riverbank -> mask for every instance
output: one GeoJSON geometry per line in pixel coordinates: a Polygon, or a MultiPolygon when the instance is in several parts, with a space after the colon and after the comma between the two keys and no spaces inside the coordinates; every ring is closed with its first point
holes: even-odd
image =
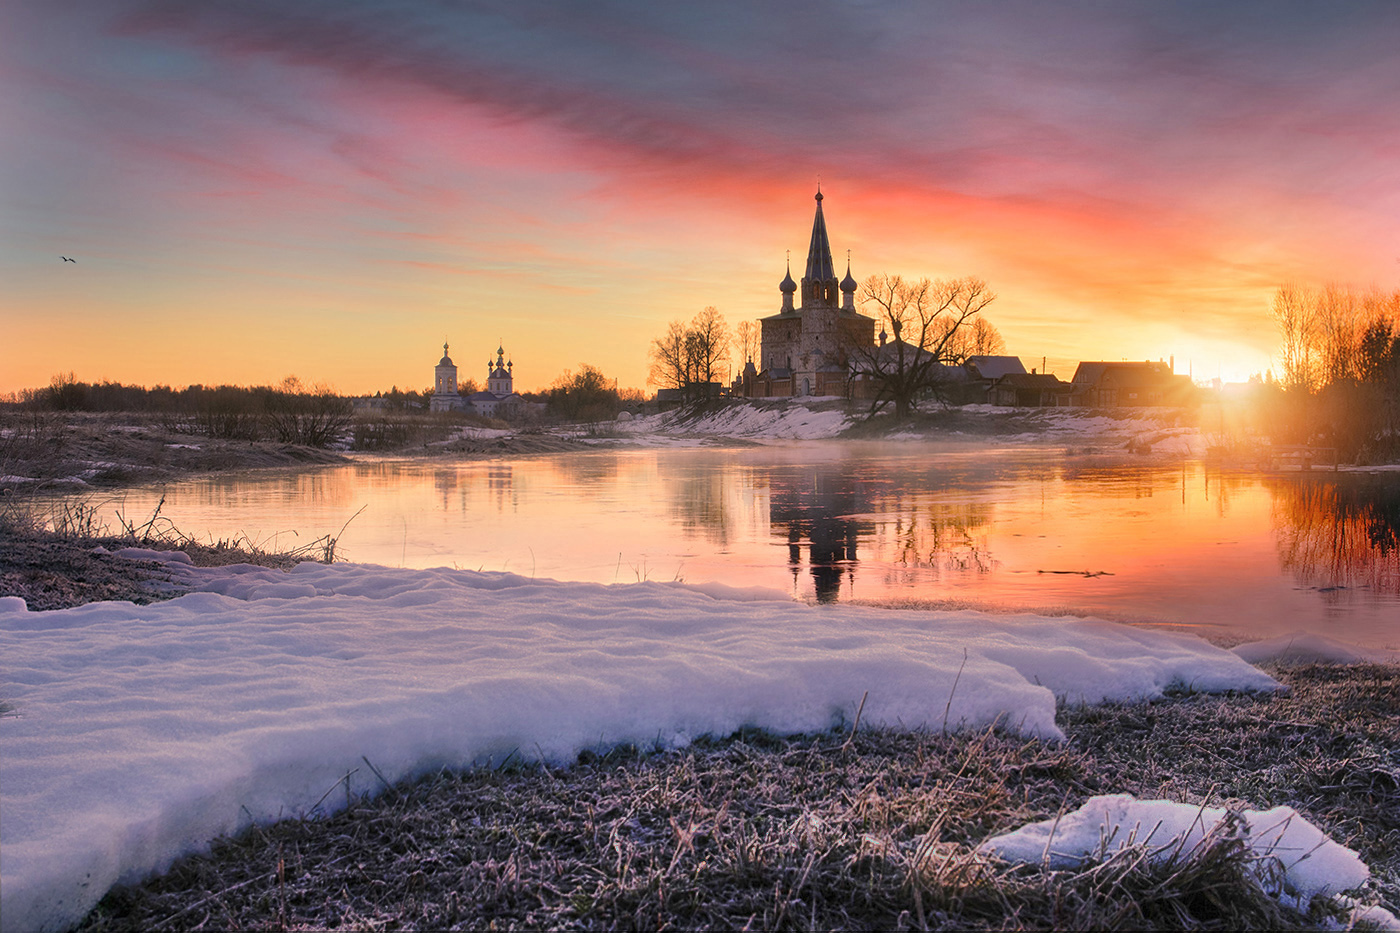
{"type": "MultiPolygon", "coordinates": [[[[1190,928],[1193,924],[1245,928],[1315,928],[1323,918],[1290,914],[1249,878],[1238,838],[1192,862],[1163,869],[1128,855],[1103,868],[1080,872],[996,865],[974,850],[991,835],[1033,819],[1052,819],[1098,793],[1130,793],[1196,804],[1234,801],[1250,809],[1285,803],[1371,864],[1377,877],[1366,894],[1395,907],[1395,790],[1400,774],[1392,668],[1269,668],[1293,688],[1294,697],[1174,695],[1156,702],[1059,709],[1055,719],[1068,737],[1063,745],[982,728],[957,735],[858,728],[789,738],[756,731],[699,740],[678,751],[597,748],[567,767],[524,765],[514,755],[472,772],[446,771],[418,784],[384,789],[380,745],[365,743],[364,767],[343,785],[326,782],[337,816],[312,807],[306,819],[254,829],[133,892],[117,890],[86,922],[99,930],[222,926],[383,928],[644,926],[1025,927],[1190,928]],[[250,853],[226,863],[224,850],[251,846],[250,853]]],[[[63,545],[104,565],[111,578],[148,571],[139,602],[174,594],[170,572],[124,547],[172,543],[142,524],[92,551],[98,540],[73,534],[63,545]]],[[[291,599],[311,576],[302,573],[270,596],[291,599]]],[[[132,598],[106,589],[90,599],[132,598]]],[[[36,563],[54,565],[54,553],[41,551],[36,563]]]]}
{"type": "MultiPolygon", "coordinates": [[[[1085,869],[1002,863],[977,848],[992,836],[1037,820],[1053,820],[1102,793],[1255,810],[1284,805],[1357,854],[1373,871],[1360,900],[1395,909],[1400,900],[1400,676],[1395,665],[1264,665],[1290,692],[1213,695],[1173,692],[1158,701],[1081,706],[1061,701],[1054,717],[1066,740],[1057,742],[987,727],[964,731],[871,729],[851,720],[834,731],[787,736],[749,729],[667,750],[633,746],[587,750],[566,766],[525,763],[514,753],[467,771],[448,769],[393,787],[379,778],[383,752],[371,744],[343,782],[327,780],[321,800],[297,818],[252,828],[135,886],[115,888],[81,924],[83,930],[238,928],[429,929],[647,927],[1042,929],[1317,929],[1347,912],[1330,901],[1316,901],[1309,914],[1270,894],[1238,833],[1227,833],[1194,855],[1162,865],[1137,848],[1085,869]]],[[[4,711],[24,718],[32,712],[21,702],[4,711]]]]}
{"type": "Polygon", "coordinates": [[[353,432],[334,450],[261,440],[227,440],[185,433],[172,420],[154,415],[0,411],[0,493],[71,492],[170,482],[198,474],[344,463],[357,456],[477,458],[545,454],[623,446],[772,443],[793,440],[898,440],[1041,441],[1077,449],[1137,455],[1190,455],[1204,444],[1181,412],[1133,410],[1107,413],[1084,410],[1000,409],[985,405],[935,410],[898,424],[886,416],[869,421],[840,400],[762,400],[745,402],[729,401],[626,420],[583,425],[526,426],[484,425],[443,416],[417,415],[411,442],[356,448],[353,432]]]}
{"type": "Polygon", "coordinates": [[[1358,854],[1374,873],[1360,899],[1395,910],[1400,904],[1400,670],[1392,667],[1303,665],[1270,669],[1291,691],[1286,695],[1177,696],[1159,702],[1060,709],[1066,742],[1051,744],[990,730],[957,734],[862,729],[786,738],[753,731],[660,753],[628,748],[585,754],[571,767],[526,766],[511,758],[470,772],[448,771],[337,803],[340,811],[250,829],[144,883],[111,891],[78,928],[84,932],[173,929],[1115,929],[1318,929],[1349,921],[1349,911],[1321,898],[1301,911],[1266,892],[1267,868],[1252,861],[1236,833],[1171,861],[1152,861],[1143,845],[1079,870],[1005,863],[977,850],[986,838],[1036,820],[1054,820],[1098,793],[1255,809],[1285,805],[1358,854]]]}

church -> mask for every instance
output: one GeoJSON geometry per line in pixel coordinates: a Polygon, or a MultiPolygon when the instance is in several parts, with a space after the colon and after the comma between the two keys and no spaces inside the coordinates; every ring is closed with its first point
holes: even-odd
{"type": "Polygon", "coordinates": [[[748,360],[740,378],[743,394],[749,397],[846,396],[849,380],[848,348],[855,346],[872,346],[874,342],[876,320],[858,312],[854,305],[857,283],[851,275],[849,257],[845,278],[837,280],[822,206],[823,196],[819,188],[806,265],[800,286],[791,278],[790,265],[779,287],[783,302],[778,313],[760,319],[760,361],[748,360]],[[799,294],[798,304],[794,305],[794,296],[799,294]]]}
{"type": "Polygon", "coordinates": [[[448,343],[443,343],[444,354],[434,370],[434,389],[428,405],[431,411],[460,411],[474,413],[485,417],[509,418],[524,400],[513,389],[513,361],[505,361],[503,347],[499,347],[494,364],[488,359],[486,388],[465,398],[459,394],[457,368],[448,354],[448,343]]]}

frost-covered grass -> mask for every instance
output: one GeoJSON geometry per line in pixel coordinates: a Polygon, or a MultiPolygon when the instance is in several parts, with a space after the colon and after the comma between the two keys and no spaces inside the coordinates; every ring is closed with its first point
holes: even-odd
{"type": "MultiPolygon", "coordinates": [[[[976,731],[994,725],[1027,737],[1059,738],[1055,697],[1087,703],[1151,699],[1182,685],[1198,690],[1273,690],[1277,683],[1236,656],[1189,636],[1076,620],[806,606],[774,591],[651,583],[604,586],[443,569],[423,571],[361,565],[300,563],[291,573],[249,566],[202,569],[166,554],[166,572],[188,595],[147,606],[105,601],[52,612],[31,612],[15,597],[0,598],[0,654],[17,716],[3,721],[0,802],[6,816],[0,924],[22,928],[56,926],[77,918],[114,882],[135,880],[241,826],[313,809],[366,756],[376,763],[345,783],[353,795],[445,765],[464,767],[510,754],[555,763],[572,761],[581,750],[627,744],[682,748],[693,738],[753,726],[783,733],[818,731],[862,716],[866,725],[976,731]]],[[[163,555],[137,549],[116,556],[151,560],[163,555]]]]}
{"type": "Polygon", "coordinates": [[[1152,703],[1063,708],[1059,714],[1069,741],[1051,744],[990,729],[955,734],[863,728],[789,737],[751,730],[662,753],[635,747],[584,753],[569,767],[524,764],[514,757],[472,771],[440,771],[367,800],[357,795],[341,812],[248,830],[141,886],[115,889],[83,923],[80,930],[225,929],[741,928],[772,929],[1317,929],[1330,917],[1346,923],[1346,907],[1320,897],[1305,914],[1266,891],[1268,865],[1254,861],[1236,833],[1222,832],[1182,858],[1153,860],[1142,846],[1079,867],[1011,864],[977,850],[990,836],[1073,810],[1094,794],[1121,793],[1194,804],[1266,807],[1287,804],[1355,851],[1376,871],[1360,900],[1400,904],[1400,761],[1400,674],[1395,667],[1298,666],[1274,671],[1292,689],[1288,695],[1177,696],[1152,703]]]}

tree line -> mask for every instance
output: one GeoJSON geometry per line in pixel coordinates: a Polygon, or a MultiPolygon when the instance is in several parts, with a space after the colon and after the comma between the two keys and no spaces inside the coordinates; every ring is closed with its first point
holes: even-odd
{"type": "Polygon", "coordinates": [[[1288,444],[1325,443],[1351,459],[1394,459],[1400,455],[1400,291],[1361,290],[1335,285],[1313,288],[1289,285],[1277,289],[1272,302],[1272,314],[1279,331],[1281,378],[1270,385],[1266,403],[1270,432],[1288,444]]]}
{"type": "Polygon", "coordinates": [[[276,386],[194,385],[177,389],[162,384],[151,388],[108,381],[88,384],[69,372],[53,376],[49,386],[17,392],[16,401],[25,408],[65,412],[133,412],[157,414],[169,429],[217,439],[242,440],[275,440],[279,442],[324,447],[341,439],[351,423],[352,403],[323,384],[305,385],[297,376],[289,376],[276,386]]]}
{"type": "MultiPolygon", "coordinates": [[[[179,388],[162,385],[148,387],[111,381],[86,382],[69,372],[55,375],[47,386],[22,390],[12,397],[12,403],[30,410],[62,412],[129,412],[156,415],[168,429],[219,439],[240,440],[267,440],[321,446],[332,444],[344,435],[354,416],[353,401],[322,384],[308,385],[291,375],[275,386],[195,385],[179,388]]],[[[566,370],[547,391],[520,393],[526,401],[538,404],[547,418],[591,423],[614,419],[623,410],[639,411],[646,398],[638,389],[618,389],[616,380],[605,376],[597,367],[582,363],[577,371],[566,370]]],[[[396,386],[375,394],[375,411],[355,424],[355,446],[378,449],[399,446],[400,437],[417,437],[420,433],[396,422],[426,414],[434,390],[401,390],[396,386]]],[[[471,379],[459,383],[459,393],[466,398],[479,390],[471,379]]],[[[539,408],[532,418],[539,420],[539,408]]]]}

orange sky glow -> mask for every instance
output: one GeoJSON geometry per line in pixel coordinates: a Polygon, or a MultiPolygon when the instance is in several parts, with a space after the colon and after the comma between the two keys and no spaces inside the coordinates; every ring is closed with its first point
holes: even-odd
{"type": "Polygon", "coordinates": [[[487,3],[458,8],[368,0],[222,4],[96,0],[65,5],[6,5],[0,23],[0,395],[47,384],[54,374],[153,385],[274,383],[291,374],[350,393],[428,386],[445,338],[463,375],[481,380],[498,343],[514,362],[518,389],[538,389],[587,362],[626,386],[645,387],[649,344],[670,322],[715,305],[732,325],[777,311],[786,250],[801,275],[819,176],[833,251],[860,279],[872,273],[985,278],[999,297],[986,313],[1024,363],[1068,378],[1080,359],[1175,359],[1178,372],[1235,382],[1275,365],[1269,298],[1285,282],[1400,288],[1400,57],[1400,9],[1393,4],[836,4],[487,3]]]}

